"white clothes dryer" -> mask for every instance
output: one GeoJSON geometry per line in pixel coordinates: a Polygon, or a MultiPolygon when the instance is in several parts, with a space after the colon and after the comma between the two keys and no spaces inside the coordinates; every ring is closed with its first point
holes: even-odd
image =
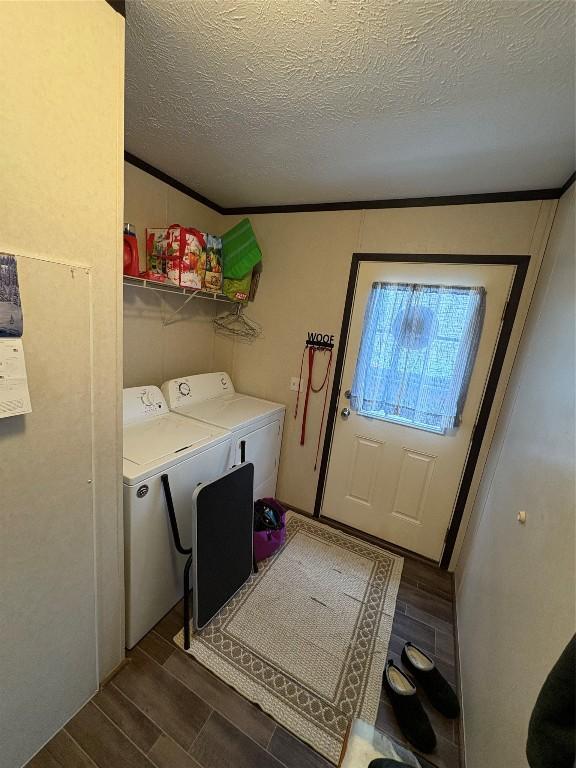
{"type": "Polygon", "coordinates": [[[187,376],[165,382],[162,386],[162,391],[170,410],[182,415],[232,432],[231,466],[245,460],[254,464],[254,499],[275,496],[285,411],[285,405],[236,392],[229,375],[223,372],[187,376]]]}

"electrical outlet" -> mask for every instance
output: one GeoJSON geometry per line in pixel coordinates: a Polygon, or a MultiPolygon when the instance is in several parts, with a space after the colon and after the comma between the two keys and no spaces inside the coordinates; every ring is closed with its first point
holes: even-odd
{"type": "Polygon", "coordinates": [[[303,391],[303,385],[299,378],[297,377],[291,377],[289,387],[291,391],[296,391],[296,393],[299,389],[299,383],[300,385],[300,391],[303,391]]]}

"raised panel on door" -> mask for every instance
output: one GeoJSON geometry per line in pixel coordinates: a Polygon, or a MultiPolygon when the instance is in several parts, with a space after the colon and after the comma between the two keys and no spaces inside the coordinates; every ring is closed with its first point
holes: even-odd
{"type": "Polygon", "coordinates": [[[383,445],[381,441],[355,434],[352,445],[352,453],[349,470],[349,477],[347,495],[349,499],[369,505],[372,504],[379,465],[381,460],[380,456],[383,445]]]}
{"type": "Polygon", "coordinates": [[[425,507],[430,487],[430,482],[437,457],[421,453],[404,447],[397,489],[392,507],[391,513],[421,526],[423,512],[425,507]]]}
{"type": "MultiPolygon", "coordinates": [[[[348,514],[354,521],[354,527],[377,536],[381,536],[384,523],[383,500],[386,500],[385,507],[391,502],[391,498],[394,475],[390,468],[393,461],[389,451],[389,445],[372,430],[372,426],[368,419],[359,419],[359,425],[348,422],[342,426],[346,438],[333,444],[332,454],[340,471],[332,473],[332,482],[326,486],[323,510],[336,509],[344,501],[348,514]]],[[[327,517],[339,518],[324,511],[327,517]]]]}

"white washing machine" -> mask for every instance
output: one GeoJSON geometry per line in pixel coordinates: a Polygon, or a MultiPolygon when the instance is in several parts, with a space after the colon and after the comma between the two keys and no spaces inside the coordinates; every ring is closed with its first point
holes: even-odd
{"type": "Polygon", "coordinates": [[[229,468],[232,440],[230,432],[212,425],[192,420],[170,412],[159,387],[146,386],[127,389],[123,392],[124,417],[123,462],[123,485],[125,544],[126,615],[126,646],[132,648],[181,598],[183,593],[182,572],[187,557],[178,553],[174,547],[161,476],[167,473],[183,546],[191,546],[193,492],[198,484],[214,480],[229,468]]]}
{"type": "Polygon", "coordinates": [[[232,431],[232,445],[231,466],[241,462],[241,443],[245,444],[245,460],[254,463],[254,499],[275,496],[285,410],[284,405],[236,392],[228,373],[220,372],[194,375],[171,380],[162,384],[162,391],[171,411],[232,431]]]}

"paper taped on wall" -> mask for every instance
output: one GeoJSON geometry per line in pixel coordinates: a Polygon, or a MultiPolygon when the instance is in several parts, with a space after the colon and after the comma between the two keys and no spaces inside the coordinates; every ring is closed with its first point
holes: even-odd
{"type": "Polygon", "coordinates": [[[0,418],[32,412],[28,387],[26,370],[22,340],[18,338],[8,339],[0,338],[0,418]]]}

